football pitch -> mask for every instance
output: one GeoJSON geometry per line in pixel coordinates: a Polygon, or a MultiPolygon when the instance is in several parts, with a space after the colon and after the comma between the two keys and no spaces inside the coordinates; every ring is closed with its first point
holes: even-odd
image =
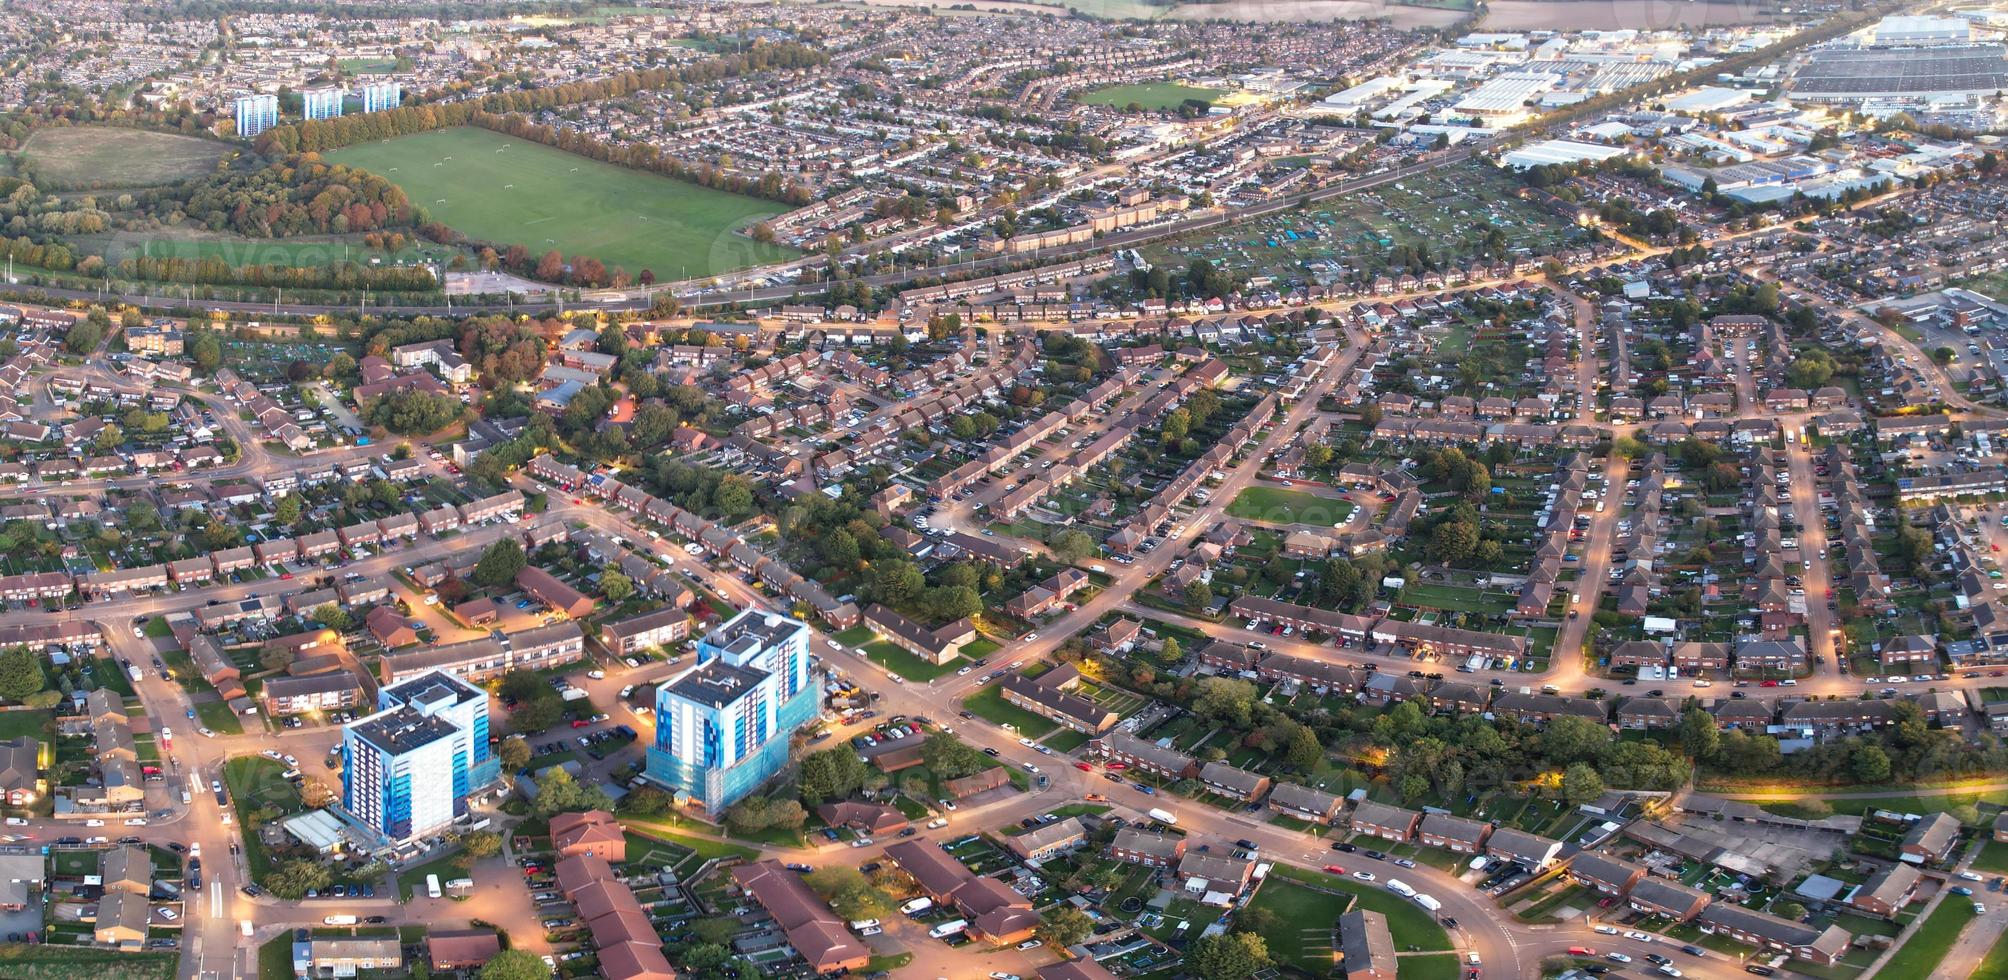
{"type": "Polygon", "coordinates": [[[483,242],[524,245],[534,257],[555,248],[565,256],[589,256],[636,276],[646,269],[662,280],[707,276],[793,257],[793,249],[761,244],[731,230],[786,210],[780,204],[604,163],[476,127],[460,127],[353,146],[326,155],[333,162],[366,169],[392,180],[435,220],[483,242]]]}

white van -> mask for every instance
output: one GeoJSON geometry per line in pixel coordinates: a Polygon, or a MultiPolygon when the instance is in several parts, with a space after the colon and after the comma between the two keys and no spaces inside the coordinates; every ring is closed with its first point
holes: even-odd
{"type": "Polygon", "coordinates": [[[333,926],[355,925],[358,921],[358,917],[354,915],[344,914],[342,915],[331,915],[324,918],[324,925],[333,926]]]}
{"type": "Polygon", "coordinates": [[[880,924],[879,920],[875,918],[856,920],[850,922],[850,928],[856,931],[861,931],[865,929],[878,927],[880,924]]]}
{"type": "Polygon", "coordinates": [[[1439,911],[1442,906],[1441,902],[1426,894],[1417,894],[1413,899],[1416,903],[1431,913],[1435,913],[1439,911]]]}
{"type": "Polygon", "coordinates": [[[1386,888],[1406,898],[1413,898],[1417,894],[1414,889],[1397,879],[1389,879],[1386,883],[1386,888]]]}
{"type": "Polygon", "coordinates": [[[933,901],[926,897],[919,897],[904,904],[899,908],[903,914],[914,915],[927,911],[933,907],[933,901]]]}
{"type": "Polygon", "coordinates": [[[963,919],[958,919],[940,924],[929,930],[930,938],[941,939],[964,932],[969,923],[963,919]]]}

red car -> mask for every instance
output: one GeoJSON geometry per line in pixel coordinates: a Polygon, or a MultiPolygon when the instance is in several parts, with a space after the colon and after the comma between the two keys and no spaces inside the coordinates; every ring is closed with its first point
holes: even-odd
{"type": "Polygon", "coordinates": [[[571,728],[576,729],[586,727],[591,723],[582,719],[574,719],[571,723],[571,728]]]}
{"type": "Polygon", "coordinates": [[[1327,865],[1322,869],[1329,874],[1342,875],[1346,873],[1343,867],[1335,865],[1327,865]]]}
{"type": "Polygon", "coordinates": [[[1104,767],[1111,772],[1122,772],[1128,768],[1127,763],[1115,762],[1110,762],[1104,767]]]}
{"type": "Polygon", "coordinates": [[[1073,765],[1078,769],[1085,772],[1092,772],[1092,766],[1084,762],[1077,762],[1073,765]]]}
{"type": "Polygon", "coordinates": [[[1780,686],[1777,680],[1764,680],[1760,686],[1766,688],[1774,688],[1780,686]]]}
{"type": "Polygon", "coordinates": [[[280,576],[282,580],[289,580],[293,578],[292,573],[288,572],[282,572],[281,576],[280,576]]]}
{"type": "Polygon", "coordinates": [[[1592,948],[1577,946],[1575,947],[1570,947],[1568,951],[1569,955],[1584,956],[1596,956],[1596,950],[1592,948]]]}

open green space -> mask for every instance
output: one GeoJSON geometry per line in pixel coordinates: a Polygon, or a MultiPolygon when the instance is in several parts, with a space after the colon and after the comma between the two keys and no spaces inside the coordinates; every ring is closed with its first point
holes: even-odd
{"type": "Polygon", "coordinates": [[[397,60],[389,58],[343,58],[338,63],[340,70],[353,74],[391,74],[397,70],[397,60]]]}
{"type": "Polygon", "coordinates": [[[368,248],[360,236],[335,236],[293,239],[252,239],[184,227],[167,227],[142,238],[128,233],[74,236],[71,241],[80,251],[103,256],[108,263],[143,257],[195,259],[218,259],[231,266],[271,265],[306,268],[354,263],[360,265],[381,264],[448,263],[460,250],[424,241],[392,251],[368,248]]]}
{"type": "Polygon", "coordinates": [[[983,687],[963,702],[963,708],[995,724],[1011,726],[1021,737],[1038,738],[1051,732],[1058,727],[1056,723],[1018,707],[1004,702],[1001,696],[1001,684],[991,684],[983,687]]]}
{"type": "Polygon", "coordinates": [[[1966,923],[1975,917],[1971,901],[1958,896],[1947,896],[1933,913],[1914,928],[1910,936],[1887,961],[1880,975],[1890,977],[1921,977],[1936,976],[1935,971],[1966,923]]]}
{"type": "Polygon", "coordinates": [[[17,943],[0,944],[0,975],[13,980],[167,980],[174,976],[179,956],[172,952],[129,952],[64,945],[29,945],[17,943]]]}
{"type": "Polygon", "coordinates": [[[1149,110],[1174,109],[1189,99],[1209,103],[1223,94],[1219,90],[1184,85],[1171,82],[1147,83],[1114,85],[1079,94],[1077,98],[1081,103],[1119,108],[1126,108],[1133,105],[1149,110]]]}
{"type": "MultiPolygon", "coordinates": [[[[224,779],[239,827],[248,826],[250,813],[265,807],[272,807],[283,818],[303,809],[298,790],[281,776],[286,767],[279,761],[254,756],[231,759],[224,765],[224,779]]],[[[260,881],[271,868],[271,858],[258,834],[246,833],[243,853],[252,881],[260,881]]]]}
{"type": "Polygon", "coordinates": [[[1456,980],[1460,975],[1460,966],[1456,953],[1442,953],[1416,956],[1399,957],[1398,974],[1401,980],[1456,980]]]}
{"type": "Polygon", "coordinates": [[[348,147],[328,155],[333,162],[364,168],[392,180],[431,217],[477,240],[522,245],[535,255],[554,249],[566,256],[589,256],[638,276],[645,269],[661,279],[709,275],[790,258],[791,249],[758,243],[732,230],[786,210],[779,204],[600,162],[480,128],[461,127],[348,147]]]}
{"type": "Polygon", "coordinates": [[[1274,914],[1274,922],[1261,932],[1272,958],[1313,975],[1321,975],[1329,970],[1333,958],[1332,942],[1334,925],[1349,903],[1348,897],[1320,892],[1287,879],[1272,876],[1262,883],[1250,905],[1274,914]]]}
{"type": "MultiPolygon", "coordinates": [[[[1838,798],[1825,799],[1833,813],[1860,816],[1879,809],[1900,813],[1928,815],[1969,805],[1986,804],[2008,806],[2008,791],[1959,791],[1924,795],[1902,793],[1885,796],[1838,798]]],[[[1784,815],[1802,812],[1796,804],[1788,802],[1760,803],[1761,808],[1784,815]]]]}
{"type": "Polygon", "coordinates": [[[967,662],[961,658],[955,659],[946,664],[935,664],[914,655],[894,645],[888,641],[880,640],[865,646],[868,659],[910,681],[926,682],[947,674],[967,662]]]}
{"type": "Polygon", "coordinates": [[[218,163],[235,152],[231,146],[214,140],[121,127],[99,126],[45,128],[34,133],[21,151],[36,178],[49,189],[84,187],[139,187],[166,184],[212,172],[218,163]]]}
{"type": "Polygon", "coordinates": [[[1970,865],[1971,870],[1978,872],[1989,872],[1999,874],[2008,874],[2008,844],[1989,839],[1983,843],[1981,849],[1970,865]]]}
{"type": "Polygon", "coordinates": [[[1357,899],[1360,907],[1379,912],[1386,916],[1392,937],[1398,948],[1406,949],[1410,945],[1427,952],[1446,951],[1454,948],[1449,937],[1441,925],[1419,906],[1384,889],[1326,873],[1276,863],[1270,873],[1319,887],[1351,894],[1357,899]]]}
{"type": "Polygon", "coordinates": [[[43,741],[49,741],[49,728],[55,713],[49,710],[20,709],[0,712],[0,739],[13,739],[24,735],[43,741]]]}
{"type": "Polygon", "coordinates": [[[1260,486],[1244,489],[1227,508],[1229,514],[1240,518],[1274,523],[1332,526],[1343,523],[1356,508],[1352,502],[1299,491],[1260,486]]]}
{"type": "Polygon", "coordinates": [[[200,702],[195,706],[199,719],[203,725],[221,734],[242,734],[243,728],[239,716],[224,703],[212,701],[200,702]]]}

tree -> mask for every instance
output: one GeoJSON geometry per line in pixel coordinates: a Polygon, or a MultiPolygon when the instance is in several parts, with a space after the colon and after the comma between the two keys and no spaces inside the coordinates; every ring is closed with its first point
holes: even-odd
{"type": "Polygon", "coordinates": [[[500,741],[495,753],[503,768],[511,772],[518,771],[530,761],[532,753],[527,741],[519,736],[513,736],[500,741]]]}
{"type": "Polygon", "coordinates": [[[214,333],[207,331],[197,331],[190,337],[186,348],[198,371],[205,374],[211,374],[220,366],[222,355],[221,341],[214,333]]]}
{"type": "Polygon", "coordinates": [[[47,678],[40,658],[25,647],[15,647],[0,653],[0,698],[15,702],[22,702],[41,691],[47,686],[47,678]]]}
{"type": "Polygon", "coordinates": [[[1323,758],[1324,751],[1313,729],[1306,725],[1296,725],[1285,748],[1283,756],[1285,763],[1295,769],[1308,772],[1315,768],[1317,762],[1323,758]]]}
{"type": "Polygon", "coordinates": [[[413,434],[434,432],[455,421],[463,411],[463,405],[456,398],[415,389],[409,389],[380,396],[369,404],[365,417],[368,422],[398,434],[413,434]]]}
{"type": "Polygon", "coordinates": [[[1198,939],[1187,948],[1186,964],[1194,973],[1205,980],[1245,980],[1269,964],[1270,960],[1264,940],[1258,935],[1246,933],[1225,933],[1198,939]]]}
{"type": "MultiPolygon", "coordinates": [[[[332,874],[328,868],[316,861],[296,858],[284,861],[266,875],[262,884],[277,897],[295,901],[303,899],[308,891],[326,889],[332,882],[332,874]]],[[[542,980],[548,980],[547,969],[542,980]]]]}
{"type": "Polygon", "coordinates": [[[1852,771],[1857,782],[1868,784],[1875,784],[1887,782],[1892,774],[1891,760],[1883,748],[1874,744],[1863,744],[1854,750],[1850,763],[1852,771]]]}
{"type": "Polygon", "coordinates": [[[989,769],[992,765],[987,757],[976,748],[956,737],[937,731],[926,739],[922,755],[936,776],[946,779],[959,778],[989,769]]]}
{"type": "Polygon", "coordinates": [[[1789,920],[1796,921],[1805,915],[1807,910],[1803,904],[1789,900],[1783,900],[1774,903],[1770,910],[1771,914],[1789,920]]]}
{"type": "Polygon", "coordinates": [[[799,792],[804,801],[812,806],[851,795],[862,785],[868,767],[850,747],[837,747],[810,754],[802,760],[798,781],[799,792]]]}
{"type": "Polygon", "coordinates": [[[1567,767],[1562,776],[1561,785],[1563,797],[1570,805],[1577,806],[1594,801],[1604,793],[1603,780],[1589,763],[1579,762],[1567,767]]]}
{"type": "Polygon", "coordinates": [[[1070,563],[1079,561],[1095,554],[1097,547],[1092,537],[1077,529],[1068,529],[1055,536],[1050,545],[1056,557],[1070,563]]]}
{"type": "Polygon", "coordinates": [[[1480,535],[1478,527],[1474,524],[1462,521],[1448,521],[1437,526],[1431,537],[1428,548],[1431,556],[1444,563],[1455,565],[1469,558],[1479,543],[1480,535]]]}
{"type": "Polygon", "coordinates": [[[478,980],[549,980],[552,972],[537,955],[521,949],[508,949],[497,953],[481,967],[477,975],[478,980]]]}
{"type": "Polygon", "coordinates": [[[293,651],[290,647],[283,645],[271,645],[263,649],[260,654],[260,664],[268,671],[280,671],[285,669],[293,662],[294,656],[293,651]]]}
{"type": "Polygon", "coordinates": [[[673,805],[673,799],[667,792],[652,786],[643,786],[632,791],[622,800],[622,807],[625,812],[641,816],[660,816],[669,812],[673,805]]]}
{"type": "Polygon", "coordinates": [[[622,602],[634,593],[634,585],[631,579],[615,565],[609,565],[602,570],[599,586],[602,597],[615,604],[622,602]]]}
{"type": "Polygon", "coordinates": [[[1056,950],[1064,949],[1083,941],[1091,934],[1094,923],[1084,912],[1069,905],[1062,904],[1052,912],[1047,914],[1038,929],[1037,934],[1048,946],[1056,950]]]}
{"type": "Polygon", "coordinates": [[[1224,722],[1244,728],[1249,724],[1255,700],[1255,690],[1252,684],[1242,680],[1220,677],[1207,677],[1200,681],[1193,711],[1200,717],[1224,722]]]}
{"type": "Polygon", "coordinates": [[[1696,760],[1712,759],[1720,747],[1721,735],[1712,715],[1697,707],[1692,707],[1683,712],[1680,727],[1680,735],[1682,746],[1689,758],[1696,760]]]}
{"type": "Polygon", "coordinates": [[[320,779],[309,778],[302,781],[300,788],[301,803],[309,809],[317,809],[331,805],[339,800],[339,795],[331,785],[320,779]]]}
{"type": "Polygon", "coordinates": [[[594,786],[580,785],[565,769],[552,767],[541,777],[533,808],[539,816],[548,817],[557,813],[593,810],[611,810],[614,804],[605,792],[594,786]]]}
{"type": "Polygon", "coordinates": [[[470,577],[475,584],[487,587],[496,587],[512,582],[527,564],[527,558],[520,543],[514,537],[504,537],[491,544],[483,553],[470,577]]]}
{"type": "Polygon", "coordinates": [[[465,853],[477,859],[490,857],[500,853],[502,842],[500,835],[494,831],[477,830],[461,835],[460,841],[465,853]]]}
{"type": "Polygon", "coordinates": [[[814,871],[806,876],[805,883],[827,902],[840,917],[853,921],[890,916],[898,907],[891,897],[871,883],[859,869],[845,865],[830,865],[814,871]]]}
{"type": "Polygon", "coordinates": [[[1205,580],[1195,579],[1184,588],[1183,595],[1188,608],[1195,610],[1204,610],[1213,602],[1212,590],[1205,580]]]}

